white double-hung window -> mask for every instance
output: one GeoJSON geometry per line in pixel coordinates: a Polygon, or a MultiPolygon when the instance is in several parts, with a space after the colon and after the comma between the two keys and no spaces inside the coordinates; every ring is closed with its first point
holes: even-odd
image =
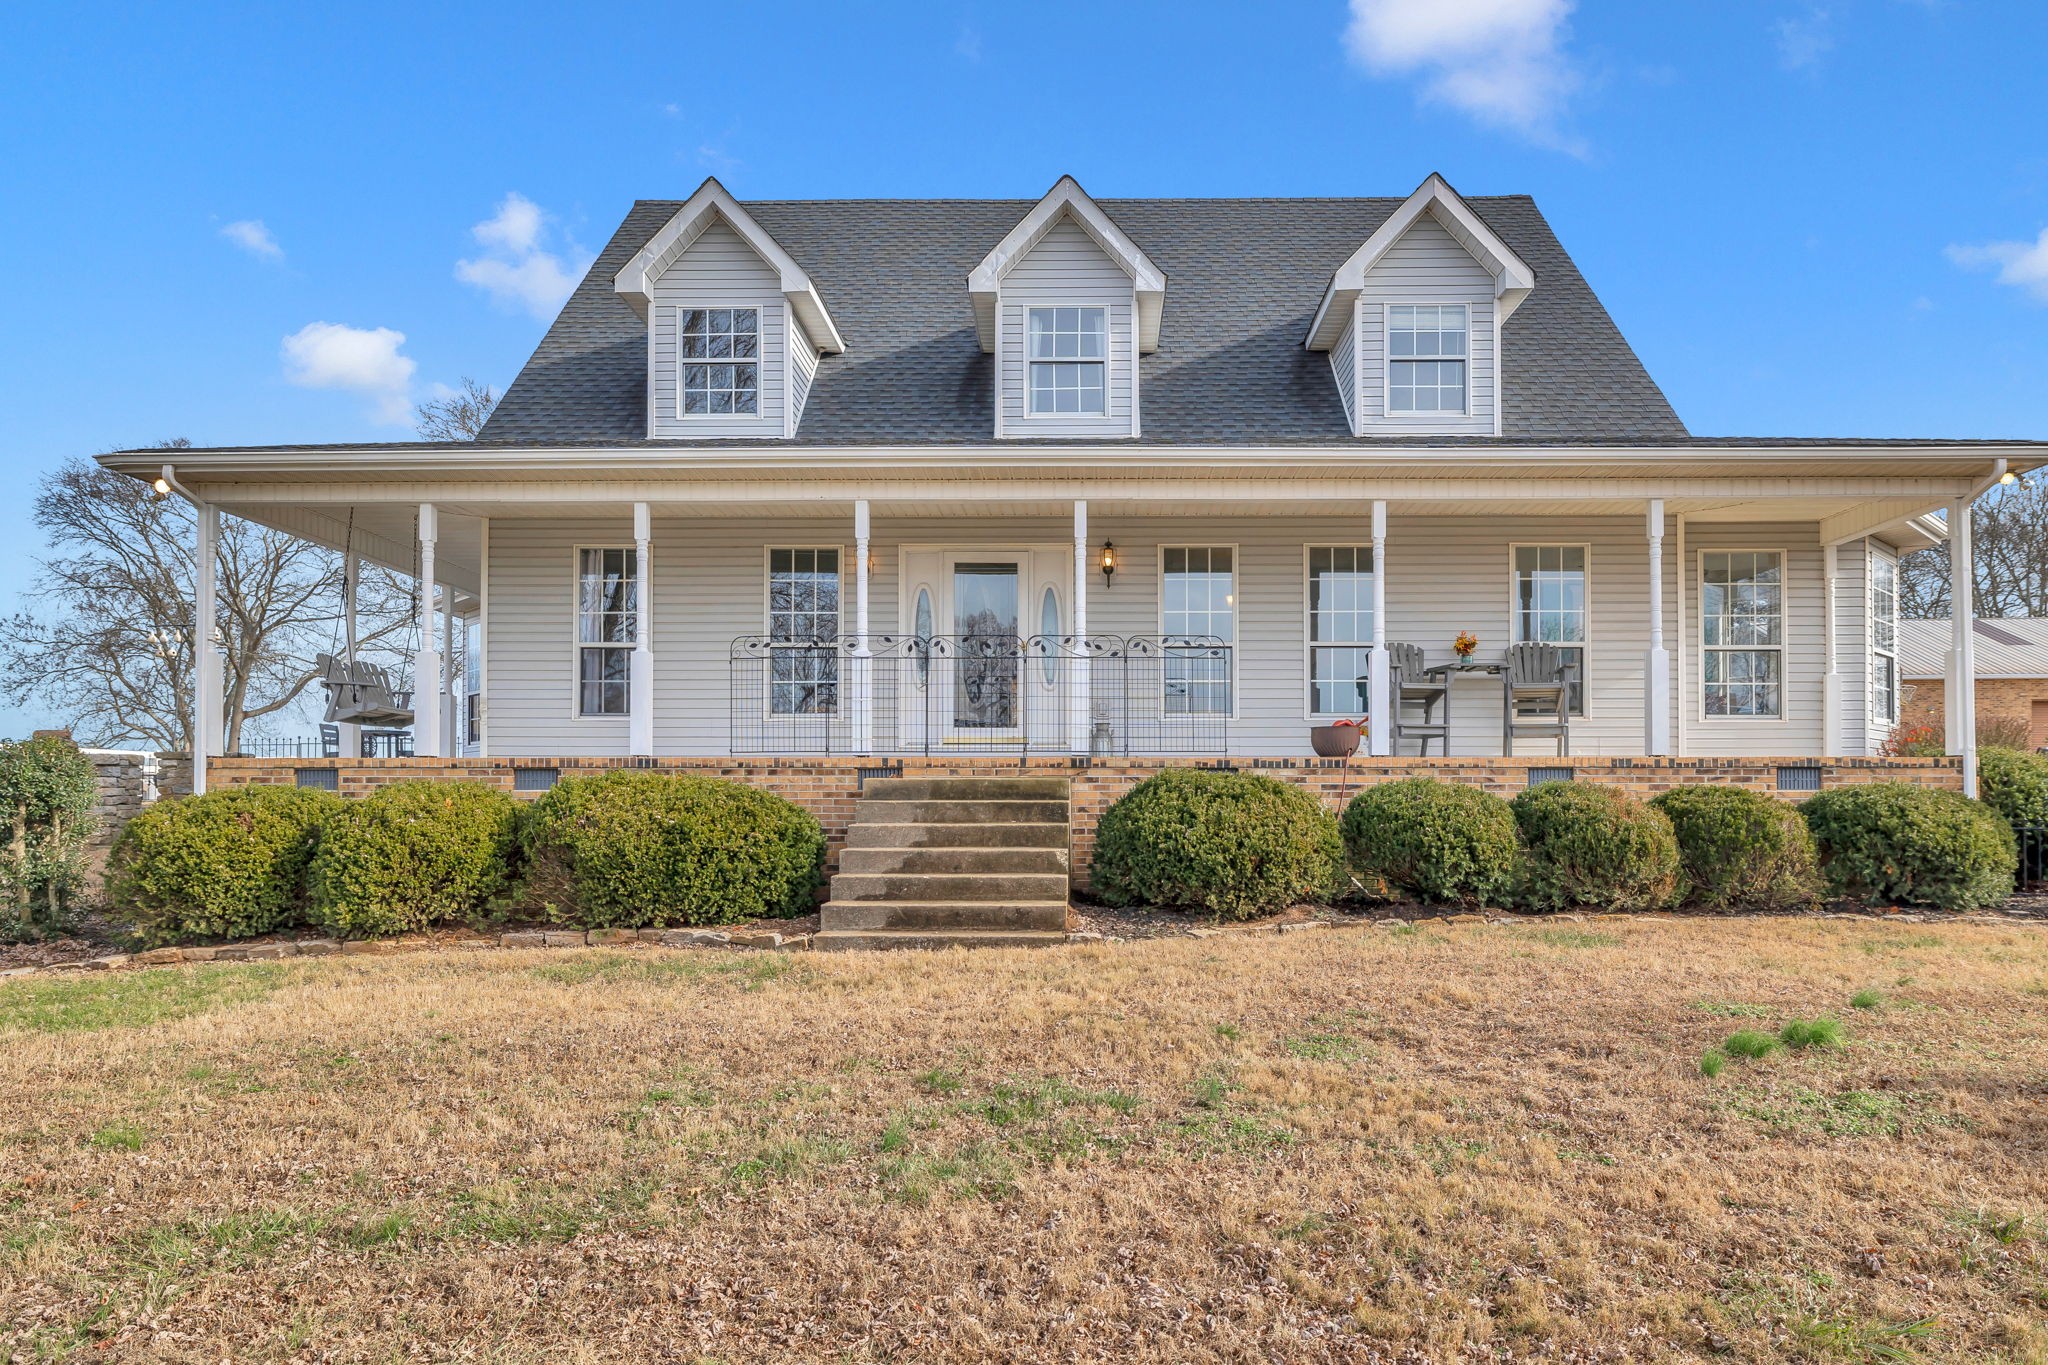
{"type": "Polygon", "coordinates": [[[628,712],[631,653],[637,630],[637,558],[635,549],[629,548],[583,548],[578,550],[577,611],[577,714],[584,717],[625,716],[628,712]]]}
{"type": "Polygon", "coordinates": [[[1894,557],[1872,545],[1869,555],[1869,606],[1871,662],[1871,704],[1873,721],[1889,725],[1897,724],[1900,712],[1900,692],[1897,653],[1897,610],[1898,566],[1894,557]]]}
{"type": "Polygon", "coordinates": [[[1702,553],[1701,626],[1703,709],[1705,717],[1779,718],[1783,713],[1784,655],[1784,565],[1781,551],[1710,551],[1702,553]]]}
{"type": "Polygon", "coordinates": [[[1029,308],[1027,325],[1028,411],[1033,416],[1105,416],[1107,411],[1107,365],[1108,347],[1107,308],[1101,307],[1063,306],[1029,308]]]}
{"type": "Polygon", "coordinates": [[[1161,626],[1164,637],[1164,709],[1167,714],[1232,714],[1235,597],[1234,548],[1225,546],[1209,547],[1164,547],[1161,552],[1161,626]]]}
{"type": "Polygon", "coordinates": [[[1310,715],[1358,718],[1368,712],[1370,644],[1373,638],[1373,549],[1363,545],[1312,546],[1307,549],[1308,623],[1310,715]]]}
{"type": "Polygon", "coordinates": [[[770,712],[779,715],[837,714],[839,677],[840,551],[835,548],[779,548],[768,551],[768,626],[770,645],[770,712]]]}
{"type": "Polygon", "coordinates": [[[1587,579],[1587,547],[1583,545],[1516,545],[1513,550],[1512,617],[1513,641],[1557,645],[1574,666],[1575,678],[1567,699],[1571,714],[1584,715],[1588,632],[1587,579]]]}
{"type": "Polygon", "coordinates": [[[1387,409],[1390,414],[1464,414],[1468,411],[1469,312],[1464,304],[1387,306],[1388,377],[1387,409]]]}
{"type": "Polygon", "coordinates": [[[681,414],[686,417],[702,416],[759,415],[759,311],[753,308],[685,308],[678,318],[679,392],[681,414]]]}

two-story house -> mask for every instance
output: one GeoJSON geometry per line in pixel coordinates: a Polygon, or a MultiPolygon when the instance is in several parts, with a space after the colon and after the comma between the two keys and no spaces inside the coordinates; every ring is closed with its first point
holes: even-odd
{"type": "MultiPolygon", "coordinates": [[[[1940,540],[1984,487],[2048,459],[2039,442],[1707,438],[1690,435],[1528,197],[1463,198],[1434,174],[1407,198],[1103,200],[1064,178],[1038,201],[737,201],[714,180],[685,200],[636,203],[474,442],[118,452],[109,466],[186,491],[202,506],[202,536],[224,510],[423,578],[415,747],[420,765],[539,790],[565,766],[633,762],[728,771],[803,792],[842,793],[861,771],[1045,764],[1130,774],[1168,762],[1254,763],[1324,784],[1433,767],[1512,788],[1540,768],[1803,787],[1868,775],[1899,713],[1895,586],[1899,554],[1940,540]],[[1568,734],[1516,735],[1501,661],[1522,642],[1550,643],[1569,664],[1568,734]],[[1365,718],[1367,748],[1347,766],[1311,758],[1311,729],[1365,718]],[[1449,700],[1399,728],[1396,694],[1423,678],[1449,700]]],[[[214,780],[336,780],[351,789],[405,762],[269,763],[207,753],[214,780]]],[[[1968,709],[1954,707],[1953,753],[1928,780],[1967,781],[1968,709]]],[[[218,669],[206,669],[200,713],[218,712],[218,669]]]]}

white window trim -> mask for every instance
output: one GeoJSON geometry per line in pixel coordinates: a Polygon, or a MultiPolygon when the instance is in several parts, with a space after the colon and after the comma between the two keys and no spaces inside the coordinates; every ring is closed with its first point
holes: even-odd
{"type": "MultiPolygon", "coordinates": [[[[765,318],[771,305],[752,302],[724,303],[678,303],[668,305],[670,311],[669,324],[674,359],[673,416],[676,420],[692,423],[715,422],[755,422],[767,420],[769,366],[765,318]],[[684,409],[683,367],[688,363],[682,353],[681,314],[686,311],[707,311],[712,310],[753,309],[757,315],[756,327],[757,353],[754,358],[757,374],[755,413],[687,413],[684,409]]],[[[788,310],[786,301],[779,306],[779,311],[788,310]]],[[[706,360],[707,364],[721,362],[706,360]]]]}
{"type": "Polygon", "coordinates": [[[1515,635],[1519,627],[1519,598],[1517,590],[1517,551],[1522,548],[1580,548],[1584,554],[1585,606],[1585,641],[1571,647],[1579,649],[1581,654],[1580,693],[1580,709],[1570,714],[1583,720],[1590,712],[1591,684],[1594,656],[1594,555],[1592,543],[1586,542],[1544,541],[1510,542],[1507,553],[1508,631],[1510,643],[1519,643],[1515,635]]]}
{"type": "Polygon", "coordinates": [[[1114,371],[1113,320],[1114,304],[1103,302],[1032,302],[1019,304],[1021,315],[1021,381],[1020,408],[1021,420],[1034,423],[1043,422],[1108,421],[1111,417],[1114,371]],[[1092,360],[1034,360],[1031,354],[1030,319],[1033,312],[1060,308],[1098,309],[1103,312],[1103,356],[1100,362],[1104,370],[1103,399],[1104,406],[1101,412],[1041,413],[1032,411],[1032,367],[1037,364],[1078,363],[1085,364],[1098,363],[1092,360]]]}
{"type": "Polygon", "coordinates": [[[1903,687],[1897,649],[1899,582],[1899,560],[1896,554],[1874,541],[1866,541],[1865,594],[1865,635],[1870,647],[1865,705],[1870,708],[1872,722],[1895,728],[1900,723],[1903,713],[1903,687]],[[1876,645],[1875,576],[1870,566],[1878,561],[1889,563],[1892,573],[1892,604],[1893,644],[1890,650],[1881,649],[1876,645]],[[1888,658],[1892,663],[1891,714],[1877,714],[1875,707],[1876,658],[1888,658]]]}
{"type": "MultiPolygon", "coordinates": [[[[1314,684],[1314,650],[1317,644],[1313,637],[1313,620],[1310,571],[1312,552],[1318,549],[1346,548],[1361,551],[1373,565],[1372,574],[1377,574],[1376,554],[1370,542],[1326,542],[1304,543],[1302,547],[1302,630],[1304,705],[1303,720],[1312,723],[1327,723],[1339,719],[1356,719],[1360,717],[1343,712],[1320,713],[1314,709],[1316,690],[1314,684]]],[[[1357,647],[1371,648],[1369,640],[1357,647]]],[[[1340,642],[1325,642],[1344,647],[1340,642]]]]}
{"type": "Polygon", "coordinates": [[[1698,665],[1692,684],[1694,721],[1711,726],[1783,726],[1789,724],[1791,691],[1789,635],[1791,620],[1791,551],[1782,547],[1737,545],[1699,548],[1695,551],[1695,589],[1698,605],[1692,643],[1698,654],[1698,665]],[[1704,564],[1708,555],[1771,554],[1779,555],[1781,578],[1781,641],[1780,645],[1744,647],[1750,651],[1775,649],[1780,655],[1781,708],[1777,716],[1733,716],[1708,714],[1705,704],[1707,686],[1705,660],[1709,648],[1705,641],[1707,614],[1704,603],[1704,564]]]}
{"type": "MultiPolygon", "coordinates": [[[[1231,706],[1226,719],[1233,723],[1238,720],[1241,695],[1239,672],[1239,640],[1243,599],[1243,558],[1241,546],[1234,542],[1205,541],[1165,543],[1155,546],[1155,625],[1158,635],[1163,638],[1168,634],[1164,621],[1164,558],[1168,550],[1203,549],[1228,549],[1232,556],[1231,586],[1232,604],[1232,638],[1227,642],[1230,647],[1230,686],[1231,706]]],[[[1161,670],[1161,695],[1163,716],[1165,682],[1163,656],[1161,670]]],[[[1187,714],[1213,716],[1221,713],[1199,712],[1187,714]]]]}
{"type": "MultiPolygon", "coordinates": [[[[584,552],[590,550],[603,551],[622,550],[632,554],[638,548],[629,542],[579,542],[571,547],[569,557],[569,690],[568,707],[569,717],[573,722],[626,726],[630,718],[630,677],[628,692],[628,711],[616,714],[587,714],[581,711],[581,655],[586,648],[634,648],[632,641],[622,645],[586,643],[580,639],[581,597],[581,559],[584,552]]],[[[636,615],[644,606],[636,601],[636,615]]]]}
{"type": "Polygon", "coordinates": [[[1474,305],[1470,300],[1448,299],[1439,301],[1400,298],[1380,301],[1381,411],[1384,418],[1403,421],[1439,421],[1447,419],[1471,420],[1473,416],[1473,395],[1474,305]],[[1393,356],[1391,342],[1392,323],[1391,310],[1396,307],[1458,307],[1465,313],[1466,354],[1462,356],[1393,356]],[[1460,410],[1397,410],[1392,405],[1392,368],[1397,361],[1460,360],[1465,365],[1464,404],[1460,410]]]}
{"type": "MultiPolygon", "coordinates": [[[[839,628],[834,639],[850,633],[845,627],[848,603],[849,564],[853,548],[843,544],[815,543],[764,543],[761,556],[761,635],[764,640],[772,640],[772,556],[777,551],[812,550],[834,550],[838,552],[839,628]]],[[[762,718],[801,716],[801,713],[781,713],[773,711],[773,683],[765,679],[759,704],[762,718]]],[[[843,706],[826,717],[834,726],[850,719],[843,706]]],[[[772,652],[772,644],[763,655],[765,660],[772,652]]]]}

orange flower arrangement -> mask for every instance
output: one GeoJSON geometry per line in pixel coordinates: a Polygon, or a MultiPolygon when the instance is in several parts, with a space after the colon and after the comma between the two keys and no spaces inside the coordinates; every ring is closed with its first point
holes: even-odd
{"type": "Polygon", "coordinates": [[[1460,659],[1469,659],[1476,649],[1479,642],[1475,636],[1468,631],[1461,631],[1453,643],[1453,649],[1460,659]]]}

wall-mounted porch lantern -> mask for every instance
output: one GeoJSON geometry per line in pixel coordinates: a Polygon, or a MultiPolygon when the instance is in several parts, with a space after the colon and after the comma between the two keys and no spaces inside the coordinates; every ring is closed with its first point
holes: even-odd
{"type": "Polygon", "coordinates": [[[1113,542],[1105,540],[1100,552],[1100,568],[1105,580],[1105,589],[1112,585],[1113,576],[1118,569],[1117,555],[1113,542]]]}

